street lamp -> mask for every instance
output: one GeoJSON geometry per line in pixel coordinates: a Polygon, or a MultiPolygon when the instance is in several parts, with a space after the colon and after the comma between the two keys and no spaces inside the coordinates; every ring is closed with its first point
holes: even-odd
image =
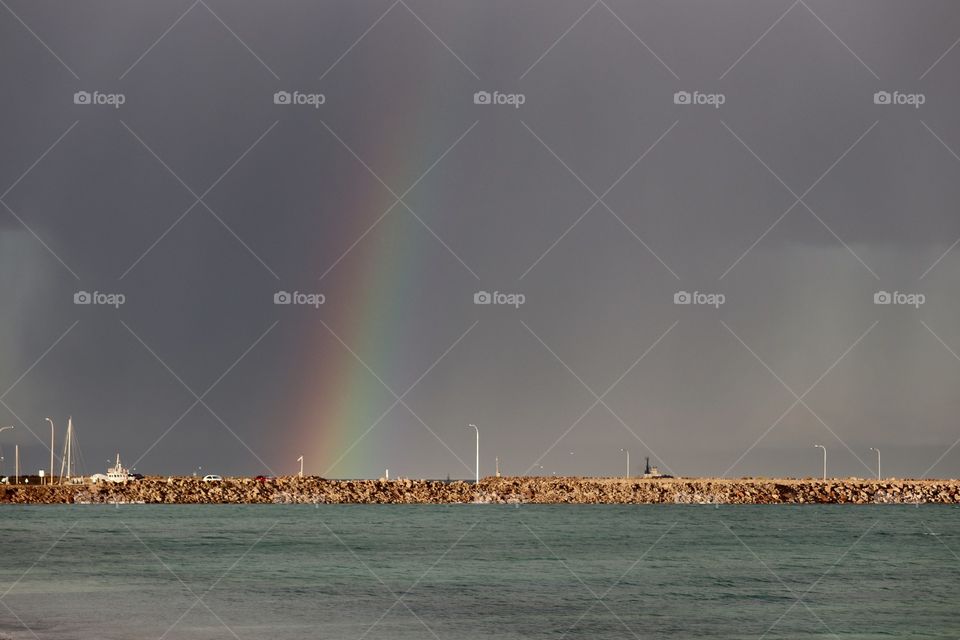
{"type": "Polygon", "coordinates": [[[478,427],[474,424],[468,424],[468,427],[474,428],[476,432],[476,449],[475,472],[475,484],[479,484],[479,431],[478,427]]]}
{"type": "Polygon", "coordinates": [[[826,478],[826,457],[827,455],[825,446],[817,444],[813,446],[816,448],[821,448],[823,451],[823,473],[822,477],[825,482],[826,478]]]}
{"type": "Polygon", "coordinates": [[[881,471],[880,450],[877,448],[871,447],[870,450],[875,451],[877,455],[877,476],[878,482],[881,478],[881,471]]]}
{"type": "MultiPolygon", "coordinates": [[[[6,430],[10,430],[14,429],[14,426],[9,426],[5,427],[0,427],[0,433],[1,433],[6,430]]],[[[0,458],[0,463],[2,463],[4,459],[1,455],[0,458]]]]}
{"type": "Polygon", "coordinates": [[[50,457],[50,477],[49,481],[52,485],[54,474],[54,455],[55,437],[55,433],[54,424],[51,418],[48,417],[44,419],[50,424],[51,432],[50,457]]]}
{"type": "Polygon", "coordinates": [[[626,453],[626,478],[629,479],[630,475],[630,451],[624,448],[621,448],[620,451],[626,453]]]}

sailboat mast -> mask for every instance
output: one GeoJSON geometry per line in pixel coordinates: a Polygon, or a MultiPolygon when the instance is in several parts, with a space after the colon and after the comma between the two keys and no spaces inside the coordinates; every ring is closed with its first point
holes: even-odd
{"type": "Polygon", "coordinates": [[[63,452],[61,456],[61,467],[59,477],[59,484],[63,484],[64,482],[66,468],[67,456],[67,449],[69,441],[69,422],[68,427],[67,436],[64,442],[63,448],[63,452]]]}
{"type": "Polygon", "coordinates": [[[67,480],[69,482],[72,477],[72,449],[73,435],[72,416],[68,420],[67,438],[66,461],[67,480]]]}

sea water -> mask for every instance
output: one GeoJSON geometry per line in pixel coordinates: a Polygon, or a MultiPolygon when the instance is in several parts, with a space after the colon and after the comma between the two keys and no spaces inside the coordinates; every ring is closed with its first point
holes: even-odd
{"type": "Polygon", "coordinates": [[[0,506],[0,637],[38,640],[317,639],[628,638],[958,638],[960,628],[960,508],[941,506],[606,506],[362,505],[238,506],[233,505],[0,506]]]}

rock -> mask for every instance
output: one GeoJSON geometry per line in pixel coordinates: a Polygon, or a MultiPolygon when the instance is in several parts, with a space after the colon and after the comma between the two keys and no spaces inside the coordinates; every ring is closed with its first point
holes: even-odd
{"type": "Polygon", "coordinates": [[[0,486],[0,503],[36,504],[99,503],[333,503],[461,503],[477,502],[492,504],[544,503],[625,504],[676,503],[682,504],[871,503],[960,503],[960,483],[956,480],[921,480],[880,483],[857,480],[840,481],[751,479],[683,479],[545,478],[541,477],[485,478],[475,485],[460,481],[450,483],[407,479],[391,481],[335,481],[317,477],[279,478],[262,484],[247,478],[228,479],[216,484],[204,483],[195,478],[165,478],[146,479],[121,485],[28,485],[0,486]]]}

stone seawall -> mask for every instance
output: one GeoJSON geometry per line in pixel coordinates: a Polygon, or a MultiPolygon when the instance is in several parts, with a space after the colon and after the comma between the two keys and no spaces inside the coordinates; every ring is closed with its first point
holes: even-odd
{"type": "Polygon", "coordinates": [[[960,504],[960,480],[884,480],[836,479],[824,481],[807,479],[642,479],[521,477],[517,478],[485,478],[477,485],[461,481],[449,482],[404,479],[388,481],[366,480],[329,480],[313,477],[284,477],[261,482],[251,478],[229,478],[219,482],[206,483],[194,478],[148,478],[123,485],[113,484],[53,486],[20,485],[0,487],[0,503],[13,504],[125,503],[218,504],[444,504],[455,503],[604,504],[797,504],[820,503],[868,504],[919,503],[960,504]]]}

